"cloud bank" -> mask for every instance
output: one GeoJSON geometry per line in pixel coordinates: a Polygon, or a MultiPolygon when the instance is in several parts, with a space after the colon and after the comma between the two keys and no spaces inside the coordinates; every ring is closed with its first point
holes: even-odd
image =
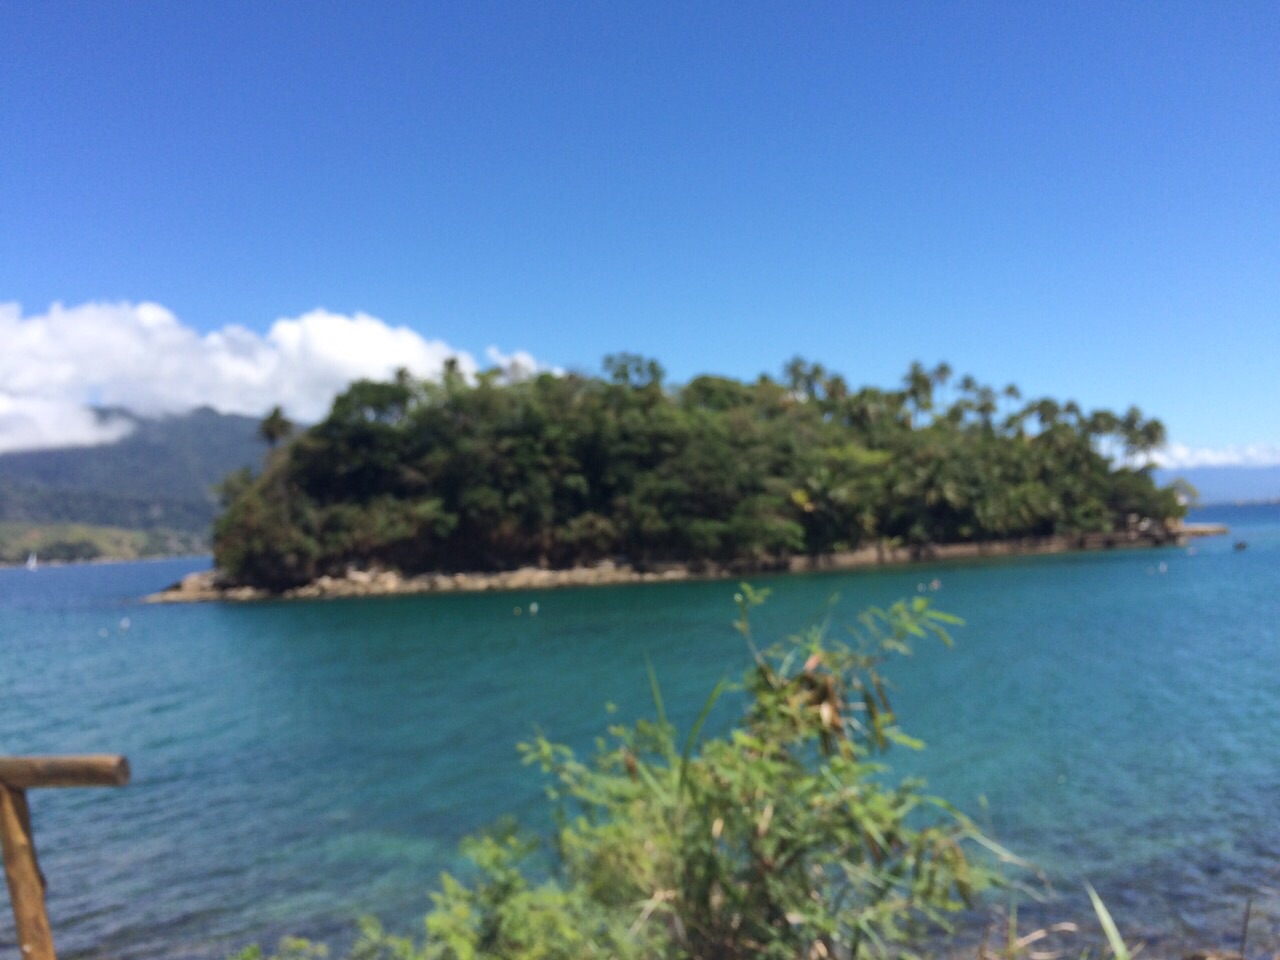
{"type": "Polygon", "coordinates": [[[1280,445],[1269,443],[1260,443],[1218,448],[1193,448],[1183,444],[1171,443],[1166,448],[1153,454],[1153,460],[1157,466],[1171,469],[1201,467],[1250,466],[1267,466],[1280,465],[1280,445]]]}
{"type": "MultiPolygon", "coordinates": [[[[345,315],[316,310],[295,318],[278,319],[263,336],[235,324],[201,335],[160,304],[146,303],[90,303],[71,307],[55,304],[46,313],[24,316],[17,303],[0,303],[0,452],[115,442],[129,431],[128,421],[101,417],[93,407],[123,407],[143,415],[177,414],[205,404],[223,412],[259,416],[277,404],[294,420],[309,422],[323,418],[334,396],[356,378],[387,378],[402,366],[420,378],[438,377],[446,360],[454,357],[463,373],[473,375],[479,367],[473,355],[364,313],[345,315]]],[[[490,346],[485,357],[515,375],[547,369],[524,351],[507,355],[490,346]]]]}

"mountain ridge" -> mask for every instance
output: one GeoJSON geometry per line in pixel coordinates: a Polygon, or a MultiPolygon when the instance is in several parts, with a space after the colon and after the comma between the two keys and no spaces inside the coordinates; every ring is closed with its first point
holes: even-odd
{"type": "Polygon", "coordinates": [[[181,414],[150,418],[114,408],[109,415],[129,419],[135,426],[127,436],[108,444],[0,453],[0,520],[31,525],[81,523],[137,530],[176,530],[206,539],[220,505],[215,487],[228,475],[243,468],[258,468],[266,447],[258,433],[258,418],[220,413],[206,406],[181,414]]]}
{"type": "Polygon", "coordinates": [[[1156,479],[1163,485],[1182,478],[1199,492],[1199,503],[1206,506],[1225,504],[1265,502],[1280,499],[1280,465],[1251,466],[1228,466],[1224,465],[1186,468],[1158,468],[1155,472],[1156,479]]]}

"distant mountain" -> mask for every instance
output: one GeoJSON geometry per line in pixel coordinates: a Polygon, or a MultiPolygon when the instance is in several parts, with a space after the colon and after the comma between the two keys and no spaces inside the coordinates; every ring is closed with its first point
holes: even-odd
{"type": "Polygon", "coordinates": [[[218,508],[215,486],[229,474],[244,467],[259,467],[266,447],[257,434],[259,421],[255,418],[221,414],[205,407],[187,414],[145,419],[123,411],[113,411],[135,423],[131,434],[112,444],[0,454],[0,520],[35,524],[83,523],[143,530],[166,529],[206,535],[218,508]]]}
{"type": "Polygon", "coordinates": [[[1199,493],[1201,503],[1205,505],[1240,502],[1254,502],[1280,499],[1280,465],[1270,466],[1240,466],[1200,467],[1177,469],[1159,469],[1155,471],[1156,479],[1162,484],[1170,483],[1176,478],[1184,479],[1195,487],[1199,493]]]}

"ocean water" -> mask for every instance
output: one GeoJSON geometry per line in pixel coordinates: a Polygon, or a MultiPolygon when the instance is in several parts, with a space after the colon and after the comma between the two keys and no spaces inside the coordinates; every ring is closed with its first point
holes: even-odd
{"type": "MultiPolygon", "coordinates": [[[[545,592],[242,605],[144,606],[138,599],[208,561],[0,570],[0,753],[118,752],[128,755],[135,775],[125,789],[34,790],[30,796],[56,942],[63,958],[218,958],[254,941],[270,945],[286,932],[344,942],[360,914],[376,913],[394,930],[416,933],[440,871],[458,868],[458,838],[508,813],[541,823],[541,777],[519,763],[514,744],[536,729],[586,750],[606,722],[605,703],[634,718],[650,710],[646,662],[653,662],[672,716],[688,722],[718,678],[740,674],[748,654],[731,624],[733,583],[713,582],[545,592]]],[[[774,594],[754,620],[760,638],[785,635],[832,612],[833,622],[924,589],[939,607],[966,619],[953,648],[927,647],[888,668],[903,726],[929,744],[921,754],[898,753],[894,769],[917,774],[1039,868],[1052,887],[1018,909],[1025,923],[1089,916],[1083,882],[1094,884],[1126,931],[1155,943],[1233,947],[1251,899],[1250,954],[1271,956],[1280,942],[1280,507],[1207,510],[1192,519],[1226,521],[1233,534],[1175,548],[755,580],[774,594]]],[[[15,949],[11,915],[0,909],[0,952],[15,949]]]]}

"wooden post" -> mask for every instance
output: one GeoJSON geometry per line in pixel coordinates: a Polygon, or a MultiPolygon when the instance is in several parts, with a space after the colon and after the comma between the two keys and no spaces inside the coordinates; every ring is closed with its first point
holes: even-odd
{"type": "Polygon", "coordinates": [[[22,960],[56,960],[51,930],[45,902],[45,880],[39,868],[26,793],[27,789],[37,787],[117,786],[127,783],[130,775],[127,761],[121,756],[73,756],[69,757],[0,757],[0,844],[22,960]]]}
{"type": "Polygon", "coordinates": [[[39,870],[31,829],[25,791],[0,783],[0,840],[3,846],[4,867],[14,915],[17,938],[24,960],[56,960],[44,896],[44,882],[39,870]]]}

